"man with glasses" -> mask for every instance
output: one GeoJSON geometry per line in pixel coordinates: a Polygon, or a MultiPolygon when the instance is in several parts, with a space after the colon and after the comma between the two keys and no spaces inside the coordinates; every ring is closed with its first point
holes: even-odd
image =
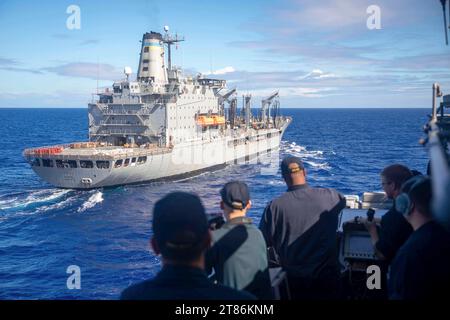
{"type": "MultiPolygon", "coordinates": [[[[369,221],[365,218],[364,223],[371,236],[373,245],[374,245],[376,254],[380,259],[385,261],[388,266],[399,249],[406,241],[413,231],[410,225],[403,216],[395,209],[395,200],[392,208],[384,214],[381,220],[379,229],[375,220],[369,221]]],[[[411,171],[405,166],[399,164],[395,164],[384,168],[381,174],[381,185],[388,198],[394,200],[401,192],[401,187],[406,181],[412,177],[411,171]]]]}

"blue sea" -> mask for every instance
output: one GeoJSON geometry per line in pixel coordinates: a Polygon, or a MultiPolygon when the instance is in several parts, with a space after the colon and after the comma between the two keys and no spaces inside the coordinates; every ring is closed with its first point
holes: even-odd
{"type": "MultiPolygon", "coordinates": [[[[250,215],[257,224],[267,202],[286,190],[278,173],[262,174],[265,164],[231,165],[220,171],[204,173],[196,177],[180,181],[153,183],[87,191],[63,190],[52,187],[35,175],[22,156],[22,149],[29,147],[65,143],[87,139],[88,126],[87,109],[0,109],[0,135],[1,139],[0,168],[0,299],[117,299],[122,290],[132,283],[152,277],[160,268],[160,260],[150,251],[149,242],[151,236],[152,204],[173,189],[194,192],[200,195],[209,213],[219,213],[219,190],[226,181],[237,179],[247,182],[251,189],[253,204],[250,215]],[[81,271],[81,289],[68,290],[66,283],[68,277],[67,268],[72,265],[79,266],[81,271]]],[[[427,152],[418,142],[422,134],[421,128],[427,119],[428,109],[284,109],[282,114],[292,116],[294,120],[284,135],[280,155],[292,154],[302,157],[307,168],[309,183],[314,186],[335,188],[345,194],[361,194],[365,191],[380,190],[379,172],[384,166],[394,163],[402,163],[422,172],[426,170],[427,152]]]]}

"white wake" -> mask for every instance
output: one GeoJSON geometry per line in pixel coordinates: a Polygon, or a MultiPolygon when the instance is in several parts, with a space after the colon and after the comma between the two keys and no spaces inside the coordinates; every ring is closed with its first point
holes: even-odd
{"type": "Polygon", "coordinates": [[[330,165],[325,161],[324,154],[323,150],[307,150],[307,148],[303,146],[299,145],[295,142],[282,141],[281,147],[281,151],[286,154],[295,156],[301,158],[303,162],[314,169],[331,170],[330,165]]]}
{"type": "Polygon", "coordinates": [[[92,195],[90,196],[88,200],[83,203],[81,207],[78,208],[77,212],[83,212],[94,207],[98,204],[102,202],[103,202],[103,194],[101,191],[97,191],[92,195]]]}

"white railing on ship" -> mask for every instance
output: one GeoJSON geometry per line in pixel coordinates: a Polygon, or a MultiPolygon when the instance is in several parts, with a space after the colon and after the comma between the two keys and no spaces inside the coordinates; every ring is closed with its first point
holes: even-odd
{"type": "MultiPolygon", "coordinates": [[[[47,147],[41,147],[39,148],[35,148],[25,149],[23,153],[26,156],[38,157],[42,158],[46,157],[49,158],[67,160],[108,160],[123,159],[133,157],[146,156],[150,156],[157,155],[169,152],[172,149],[168,148],[163,148],[159,147],[155,149],[144,149],[140,150],[132,149],[124,151],[122,150],[119,152],[112,154],[107,154],[101,153],[101,151],[95,148],[81,148],[78,150],[90,150],[100,152],[96,154],[84,155],[75,154],[67,155],[59,153],[57,154],[38,154],[34,153],[35,150],[47,147]]],[[[66,146],[69,148],[69,145],[66,146]]]]}
{"type": "Polygon", "coordinates": [[[91,136],[100,136],[118,134],[122,134],[141,135],[149,135],[153,133],[151,131],[147,131],[137,132],[136,130],[126,129],[111,129],[107,130],[103,129],[101,129],[95,133],[92,133],[91,136]]]}
{"type": "Polygon", "coordinates": [[[146,107],[145,109],[137,110],[115,110],[107,109],[101,112],[104,114],[107,115],[149,115],[150,113],[150,109],[149,111],[146,107]]]}
{"type": "Polygon", "coordinates": [[[101,122],[100,120],[100,125],[130,125],[141,126],[144,124],[140,123],[132,123],[128,121],[117,121],[119,120],[110,121],[102,120],[101,122]]]}

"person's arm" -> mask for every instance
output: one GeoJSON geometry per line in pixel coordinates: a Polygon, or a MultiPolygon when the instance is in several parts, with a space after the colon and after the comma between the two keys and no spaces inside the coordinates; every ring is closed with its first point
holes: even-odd
{"type": "Polygon", "coordinates": [[[271,203],[269,203],[265,209],[261,219],[259,227],[261,231],[266,243],[268,263],[269,263],[269,267],[280,267],[280,259],[275,247],[275,241],[274,239],[276,231],[275,230],[276,226],[275,219],[271,203]]]}
{"type": "Polygon", "coordinates": [[[140,290],[138,290],[138,286],[139,285],[135,284],[131,286],[122,291],[122,292],[119,299],[122,300],[135,300],[140,296],[136,293],[140,290]]]}
{"type": "Polygon", "coordinates": [[[424,288],[427,276],[425,270],[421,269],[421,264],[417,264],[418,257],[414,252],[402,250],[398,253],[394,259],[391,266],[388,289],[389,297],[390,300],[418,300],[424,292],[424,288]]]}
{"type": "Polygon", "coordinates": [[[212,273],[214,268],[214,266],[217,260],[217,248],[215,244],[213,243],[211,247],[206,251],[205,258],[205,272],[209,277],[212,273]]]}
{"type": "Polygon", "coordinates": [[[377,244],[379,241],[379,236],[377,228],[377,222],[375,219],[369,222],[367,218],[363,218],[363,220],[362,221],[368,232],[370,234],[373,247],[374,247],[375,253],[380,260],[385,260],[386,258],[382,252],[377,248],[377,244]]]}
{"type": "Polygon", "coordinates": [[[269,203],[266,207],[261,218],[260,222],[259,227],[266,242],[266,246],[268,247],[272,247],[273,245],[273,236],[274,232],[273,219],[271,209],[271,203],[269,203]]]}
{"type": "Polygon", "coordinates": [[[346,200],[345,196],[340,193],[338,193],[339,198],[338,209],[337,207],[338,211],[339,212],[346,208],[346,200]]]}

